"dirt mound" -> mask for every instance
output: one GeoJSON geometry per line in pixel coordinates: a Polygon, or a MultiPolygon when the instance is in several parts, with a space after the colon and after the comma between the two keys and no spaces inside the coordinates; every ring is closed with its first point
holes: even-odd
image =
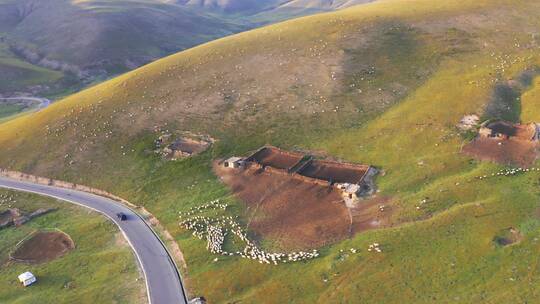
{"type": "Polygon", "coordinates": [[[27,263],[41,263],[50,261],[60,257],[75,248],[75,245],[73,241],[67,234],[60,232],[39,232],[34,234],[17,247],[17,249],[9,256],[15,261],[27,263]]]}

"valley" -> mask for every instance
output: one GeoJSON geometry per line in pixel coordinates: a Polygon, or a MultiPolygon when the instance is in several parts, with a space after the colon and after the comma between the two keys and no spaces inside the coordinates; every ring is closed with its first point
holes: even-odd
{"type": "Polygon", "coordinates": [[[540,120],[538,92],[540,80],[534,73],[524,85],[517,85],[526,71],[535,71],[540,65],[538,33],[540,29],[540,4],[535,1],[480,0],[474,1],[386,0],[281,22],[219,39],[173,54],[61,99],[42,110],[0,124],[0,167],[88,185],[123,197],[153,213],[182,249],[187,268],[181,269],[190,298],[203,296],[211,303],[245,302],[250,303],[425,303],[441,302],[488,303],[537,302],[540,298],[537,253],[540,248],[539,163],[537,145],[527,142],[526,162],[520,162],[523,154],[516,151],[517,159],[484,158],[463,151],[476,140],[482,127],[498,129],[488,122],[504,121],[519,129],[540,120]],[[338,192],[328,191],[328,181],[344,177],[341,170],[322,171],[324,162],[370,166],[378,170],[373,191],[350,210],[338,192]],[[324,187],[298,181],[292,171],[277,179],[272,169],[232,172],[220,164],[234,156],[248,157],[264,146],[300,154],[292,157],[269,156],[258,158],[259,165],[287,171],[300,168],[306,155],[313,155],[316,163],[298,174],[327,181],[324,187]],[[197,134],[208,140],[192,153],[182,154],[182,140],[197,134]],[[464,117],[476,117],[469,130],[459,128],[464,117]],[[180,152],[162,153],[176,142],[180,152]]]}

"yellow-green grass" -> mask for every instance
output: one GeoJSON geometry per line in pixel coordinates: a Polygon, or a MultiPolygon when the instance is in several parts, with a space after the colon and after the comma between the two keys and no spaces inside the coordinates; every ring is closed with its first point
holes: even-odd
{"type": "Polygon", "coordinates": [[[25,212],[31,212],[41,208],[58,208],[57,211],[38,217],[19,227],[11,227],[0,230],[0,303],[146,303],[146,290],[142,276],[136,263],[135,257],[116,226],[102,216],[88,210],[55,200],[34,195],[4,190],[0,190],[0,194],[12,196],[16,202],[0,204],[0,212],[8,208],[18,208],[25,212]],[[9,261],[8,256],[18,242],[34,231],[58,229],[70,235],[75,243],[75,249],[55,260],[40,264],[29,265],[9,261]],[[17,276],[24,271],[30,271],[37,276],[38,283],[25,289],[18,281],[17,276]]]}
{"type": "Polygon", "coordinates": [[[3,123],[16,118],[20,117],[24,115],[29,114],[29,112],[26,112],[23,108],[23,110],[10,113],[10,114],[5,116],[2,118],[0,118],[0,123],[3,123]]]}
{"type": "Polygon", "coordinates": [[[37,110],[40,102],[32,102],[25,104],[6,102],[8,103],[0,103],[0,123],[8,121],[29,113],[30,111],[37,110]]]}
{"type": "MultiPolygon", "coordinates": [[[[189,270],[185,273],[190,292],[216,302],[312,303],[316,302],[371,303],[485,303],[536,302],[540,297],[536,287],[540,278],[537,257],[539,232],[538,173],[479,180],[474,177],[499,171],[503,166],[475,161],[459,152],[467,138],[454,127],[463,115],[473,113],[483,115],[496,84],[539,64],[540,58],[530,34],[540,27],[540,6],[528,1],[393,1],[379,2],[347,10],[295,20],[221,39],[158,61],[67,98],[42,111],[0,125],[0,165],[104,188],[148,208],[170,230],[184,252],[189,270]],[[239,156],[266,143],[292,148],[322,151],[345,160],[373,164],[384,171],[377,181],[381,196],[390,197],[395,208],[394,220],[404,223],[393,228],[361,233],[348,240],[321,249],[322,257],[306,263],[267,266],[233,257],[217,257],[205,251],[206,244],[178,226],[177,213],[219,197],[233,204],[229,212],[245,221],[243,207],[211,172],[211,160],[235,154],[239,156]],[[152,132],[154,126],[208,133],[219,141],[208,151],[190,159],[167,163],[149,151],[158,134],[152,132]],[[512,226],[524,233],[522,242],[504,248],[492,242],[497,234],[512,226]],[[381,242],[383,254],[370,254],[366,248],[372,242],[381,242]],[[296,76],[300,79],[291,86],[283,80],[296,76]],[[357,248],[361,253],[344,255],[350,248],[357,248]],[[313,100],[322,97],[328,101],[314,104],[313,100]],[[429,202],[416,209],[426,196],[429,202]],[[376,73],[364,73],[375,65],[376,73]]],[[[523,95],[521,120],[525,120],[534,102],[535,85],[523,95]]]]}
{"type": "Polygon", "coordinates": [[[522,113],[521,117],[522,121],[526,123],[533,122],[540,122],[540,97],[539,93],[540,85],[540,78],[536,78],[533,83],[532,86],[528,91],[524,93],[521,99],[522,113]]]}

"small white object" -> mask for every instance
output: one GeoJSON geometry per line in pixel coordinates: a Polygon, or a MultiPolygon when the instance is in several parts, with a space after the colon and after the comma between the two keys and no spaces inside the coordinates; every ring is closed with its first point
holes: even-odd
{"type": "Polygon", "coordinates": [[[37,280],[35,276],[30,272],[25,272],[18,276],[19,281],[26,287],[36,282],[37,280]]]}

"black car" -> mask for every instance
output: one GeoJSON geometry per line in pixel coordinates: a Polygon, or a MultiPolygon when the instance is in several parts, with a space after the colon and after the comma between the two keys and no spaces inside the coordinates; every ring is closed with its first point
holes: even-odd
{"type": "Polygon", "coordinates": [[[122,212],[120,212],[116,214],[118,219],[121,221],[123,221],[127,220],[127,215],[122,212]]]}

